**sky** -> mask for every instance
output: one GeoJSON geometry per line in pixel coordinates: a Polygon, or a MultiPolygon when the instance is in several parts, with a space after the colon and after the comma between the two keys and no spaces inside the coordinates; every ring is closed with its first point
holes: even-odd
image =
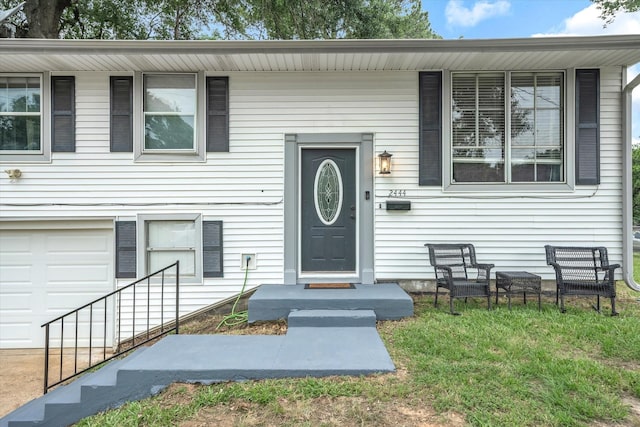
{"type": "MultiPolygon", "coordinates": [[[[468,39],[507,38],[558,36],[577,36],[627,34],[640,34],[640,12],[628,13],[618,13],[614,21],[604,27],[604,21],[599,18],[599,9],[589,0],[422,0],[423,9],[429,13],[429,18],[433,31],[445,39],[456,39],[462,37],[468,39]]],[[[633,91],[633,117],[632,134],[635,144],[640,144],[640,86],[633,91]]],[[[628,70],[628,81],[632,80],[640,71],[640,63],[628,70]]]]}

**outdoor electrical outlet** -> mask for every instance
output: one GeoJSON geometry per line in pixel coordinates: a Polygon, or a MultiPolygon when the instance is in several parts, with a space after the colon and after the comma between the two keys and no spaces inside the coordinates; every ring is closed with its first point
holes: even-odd
{"type": "Polygon", "coordinates": [[[242,254],[241,257],[241,269],[243,270],[247,269],[251,270],[255,270],[256,268],[256,255],[254,254],[242,254]]]}

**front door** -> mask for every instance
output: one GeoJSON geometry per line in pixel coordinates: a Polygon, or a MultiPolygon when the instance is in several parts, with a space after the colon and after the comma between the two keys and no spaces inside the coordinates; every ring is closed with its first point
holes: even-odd
{"type": "Polygon", "coordinates": [[[301,185],[300,190],[301,228],[300,232],[301,262],[302,273],[356,273],[356,234],[357,220],[356,185],[356,150],[352,148],[348,149],[327,148],[317,149],[303,149],[301,156],[301,185]]]}

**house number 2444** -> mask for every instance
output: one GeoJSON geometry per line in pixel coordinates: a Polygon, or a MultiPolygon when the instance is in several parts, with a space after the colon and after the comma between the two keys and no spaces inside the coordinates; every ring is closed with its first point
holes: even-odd
{"type": "Polygon", "coordinates": [[[388,197],[405,197],[406,195],[406,190],[389,190],[388,197]]]}

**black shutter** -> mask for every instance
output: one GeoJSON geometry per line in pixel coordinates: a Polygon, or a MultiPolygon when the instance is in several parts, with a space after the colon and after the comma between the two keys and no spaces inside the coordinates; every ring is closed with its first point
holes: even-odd
{"type": "Polygon", "coordinates": [[[442,186],[442,180],[442,72],[420,72],[419,78],[419,186],[442,186]]]}
{"type": "Polygon", "coordinates": [[[72,76],[55,76],[51,78],[52,94],[52,152],[75,152],[75,78],[72,76]]]}
{"type": "Polygon", "coordinates": [[[136,278],[136,221],[118,221],[116,224],[116,278],[136,278]]]}
{"type": "Polygon", "coordinates": [[[111,76],[110,82],[110,152],[133,152],[133,78],[129,76],[111,76]]]}
{"type": "Polygon", "coordinates": [[[222,221],[202,221],[203,239],[203,277],[223,277],[223,252],[222,229],[222,221]]]}
{"type": "Polygon", "coordinates": [[[228,77],[207,77],[207,123],[206,148],[207,152],[229,152],[229,113],[228,106],[229,102],[228,77]]]}
{"type": "Polygon", "coordinates": [[[576,71],[576,185],[593,185],[600,184],[600,142],[599,138],[600,130],[599,97],[600,99],[599,74],[599,69],[585,69],[576,71]]]}

